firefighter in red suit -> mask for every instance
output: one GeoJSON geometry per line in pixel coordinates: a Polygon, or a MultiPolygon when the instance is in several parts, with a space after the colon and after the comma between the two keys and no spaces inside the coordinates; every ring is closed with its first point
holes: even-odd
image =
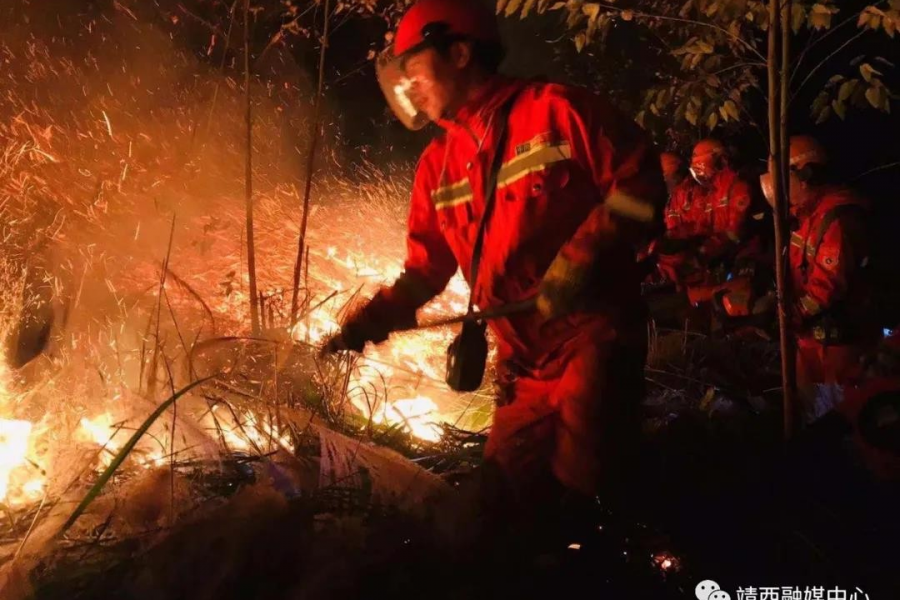
{"type": "Polygon", "coordinates": [[[675,239],[685,239],[693,237],[698,234],[697,204],[693,202],[695,184],[688,175],[684,161],[677,155],[669,152],[661,154],[661,165],[667,188],[669,199],[665,214],[666,236],[675,239]]]}
{"type": "Polygon", "coordinates": [[[685,179],[673,193],[666,214],[668,233],[656,246],[660,270],[671,280],[687,288],[698,287],[705,289],[723,283],[740,249],[745,234],[752,196],[750,187],[729,164],[725,147],[719,140],[705,139],[697,143],[692,154],[690,169],[693,180],[685,179]]]}
{"type": "Polygon", "coordinates": [[[697,252],[708,261],[734,256],[738,249],[745,233],[752,197],[751,188],[730,165],[725,147],[720,141],[713,139],[706,139],[699,142],[693,150],[690,172],[701,189],[698,195],[702,198],[699,202],[703,209],[703,214],[699,215],[698,234],[706,238],[697,252]]]}
{"type": "MultiPolygon", "coordinates": [[[[866,231],[867,203],[848,187],[831,183],[828,178],[828,160],[823,148],[813,137],[797,136],[790,140],[790,209],[793,220],[789,254],[792,295],[795,299],[792,316],[797,340],[797,383],[805,419],[812,422],[833,407],[840,395],[824,393],[831,387],[843,386],[859,371],[860,359],[877,344],[881,333],[873,319],[872,291],[865,268],[870,257],[866,231]]],[[[764,174],[761,187],[771,197],[771,178],[764,174]]]]}
{"type": "Polygon", "coordinates": [[[381,343],[396,328],[414,323],[416,310],[442,291],[459,266],[469,281],[474,241],[485,208],[484,185],[495,153],[502,153],[492,213],[488,217],[477,279],[473,284],[474,304],[483,311],[536,297],[538,310],[489,323],[498,343],[498,400],[484,456],[519,498],[527,499],[531,484],[545,475],[561,490],[593,495],[621,467],[626,448],[636,440],[646,348],[646,329],[635,250],[661,228],[665,193],[658,154],[640,129],[601,98],[579,88],[513,80],[496,75],[502,53],[495,16],[478,2],[462,0],[420,0],[404,15],[394,39],[393,56],[400,61],[412,104],[443,129],[421,155],[414,182],[408,229],[408,255],[403,274],[348,320],[340,333],[338,346],[360,351],[367,342],[381,343]],[[498,111],[511,100],[506,143],[498,148],[498,111]]]}

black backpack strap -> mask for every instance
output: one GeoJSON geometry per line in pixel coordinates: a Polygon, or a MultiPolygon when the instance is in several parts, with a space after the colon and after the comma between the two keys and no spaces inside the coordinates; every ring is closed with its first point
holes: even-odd
{"type": "Polygon", "coordinates": [[[470,295],[467,312],[472,313],[474,305],[475,289],[477,281],[486,228],[491,216],[495,201],[499,172],[503,163],[503,159],[508,138],[508,122],[511,111],[519,94],[518,90],[499,108],[495,118],[499,128],[499,133],[495,153],[492,159],[489,175],[485,179],[483,193],[485,201],[484,211],[480,221],[473,249],[470,273],[470,295]]]}
{"type": "Polygon", "coordinates": [[[855,204],[844,204],[836,207],[825,213],[812,235],[807,241],[803,256],[803,267],[804,271],[807,269],[808,265],[815,261],[825,236],[833,223],[843,216],[863,212],[863,208],[855,204]]]}

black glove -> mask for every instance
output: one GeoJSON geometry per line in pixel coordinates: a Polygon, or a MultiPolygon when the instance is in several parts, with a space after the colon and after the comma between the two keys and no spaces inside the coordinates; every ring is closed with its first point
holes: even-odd
{"type": "Polygon", "coordinates": [[[378,344],[387,340],[391,332],[400,329],[408,328],[416,326],[415,311],[390,301],[385,294],[381,293],[374,297],[371,301],[347,320],[339,333],[328,340],[322,350],[322,354],[329,354],[344,350],[362,352],[367,342],[378,344]]]}

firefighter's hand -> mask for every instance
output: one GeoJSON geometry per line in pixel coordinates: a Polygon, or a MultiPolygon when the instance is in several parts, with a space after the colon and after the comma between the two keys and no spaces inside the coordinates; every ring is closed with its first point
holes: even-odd
{"type": "Polygon", "coordinates": [[[583,300],[585,288],[587,284],[588,268],[583,265],[576,264],[562,256],[557,256],[547,271],[541,283],[537,299],[537,306],[538,310],[544,318],[549,319],[561,316],[576,310],[583,300]]]}
{"type": "Polygon", "coordinates": [[[330,338],[325,344],[322,350],[322,354],[330,354],[348,350],[361,353],[368,342],[377,344],[387,340],[392,328],[384,321],[375,321],[365,318],[355,318],[344,325],[339,333],[330,338]]]}
{"type": "Polygon", "coordinates": [[[365,306],[352,315],[345,323],[338,334],[328,340],[322,350],[322,354],[330,354],[340,351],[348,350],[358,352],[362,352],[367,343],[379,344],[387,340],[391,332],[396,330],[414,327],[416,323],[415,311],[405,309],[388,300],[383,295],[378,295],[365,306]]]}

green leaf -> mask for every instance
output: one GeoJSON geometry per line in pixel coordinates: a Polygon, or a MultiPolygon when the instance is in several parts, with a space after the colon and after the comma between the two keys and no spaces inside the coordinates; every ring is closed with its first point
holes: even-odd
{"type": "Polygon", "coordinates": [[[838,12],[838,9],[818,3],[813,5],[813,6],[808,16],[809,26],[817,30],[824,29],[828,29],[831,27],[832,15],[838,12]]]}
{"type": "Polygon", "coordinates": [[[692,98],[690,102],[688,102],[685,112],[684,117],[689,123],[696,126],[698,122],[699,116],[699,111],[692,98]]]}
{"type": "MultiPolygon", "coordinates": [[[[512,16],[522,5],[522,0],[506,0],[507,4],[505,10],[505,16],[508,17],[512,16]]],[[[499,3],[498,6],[499,9],[499,3]]]]}
{"type": "Polygon", "coordinates": [[[819,114],[816,121],[816,125],[820,125],[826,121],[830,118],[833,112],[831,106],[826,106],[819,114]]]}
{"type": "Polygon", "coordinates": [[[688,103],[683,101],[678,107],[675,112],[674,117],[676,121],[679,121],[686,118],[686,114],[688,103]]]}
{"type": "Polygon", "coordinates": [[[885,13],[874,6],[867,6],[860,15],[858,22],[858,28],[866,28],[872,30],[877,30],[881,25],[882,19],[885,15],[885,13]]]}
{"type": "Polygon", "coordinates": [[[857,24],[858,28],[864,28],[868,26],[870,20],[870,16],[869,11],[865,10],[861,12],[857,24]]]}
{"type": "Polygon", "coordinates": [[[597,3],[586,3],[582,8],[583,14],[588,17],[592,21],[597,19],[600,13],[600,5],[597,3]]]}
{"type": "Polygon", "coordinates": [[[537,0],[525,0],[523,7],[521,12],[520,19],[525,19],[531,12],[535,5],[537,0]]]}
{"type": "Polygon", "coordinates": [[[850,98],[855,88],[858,84],[859,80],[855,79],[853,80],[849,80],[843,83],[840,88],[839,92],[838,97],[839,102],[843,103],[850,98]]]}
{"type": "Polygon", "coordinates": [[[838,116],[843,120],[845,119],[846,115],[846,105],[836,100],[832,100],[831,107],[838,116]]]}
{"type": "Polygon", "coordinates": [[[813,115],[819,115],[828,107],[830,107],[830,102],[831,100],[828,92],[823,90],[817,96],[813,102],[811,107],[811,111],[813,115]]]}
{"type": "Polygon", "coordinates": [[[567,4],[566,2],[557,2],[551,6],[549,10],[554,11],[556,11],[564,8],[568,5],[567,4]]]}
{"type": "Polygon", "coordinates": [[[884,87],[880,85],[875,85],[868,88],[865,95],[872,107],[883,111],[887,99],[889,104],[887,93],[884,87]]]}
{"type": "Polygon", "coordinates": [[[64,524],[58,535],[64,534],[74,523],[99,494],[137,444],[140,439],[160,416],[182,396],[194,388],[216,377],[212,376],[194,382],[177,392],[157,407],[119,451],[64,524]]]}
{"type": "Polygon", "coordinates": [[[577,52],[581,53],[586,43],[586,35],[584,32],[580,32],[575,36],[574,40],[577,52]]]}
{"type": "Polygon", "coordinates": [[[724,106],[729,116],[736,121],[740,120],[740,112],[738,106],[733,100],[729,100],[725,102],[724,106]]]}
{"type": "Polygon", "coordinates": [[[715,111],[710,113],[707,119],[707,125],[710,130],[714,129],[718,123],[719,115],[715,111]]]}
{"type": "Polygon", "coordinates": [[[666,88],[662,88],[658,93],[656,99],[656,104],[660,107],[664,107],[668,102],[670,98],[669,94],[669,90],[666,88]]]}
{"type": "Polygon", "coordinates": [[[889,15],[886,15],[883,20],[883,27],[886,34],[891,38],[893,38],[897,29],[897,21],[889,15]]]}
{"type": "Polygon", "coordinates": [[[700,409],[705,411],[709,409],[716,397],[716,390],[714,387],[710,387],[704,395],[699,405],[700,409]]]}
{"type": "Polygon", "coordinates": [[[871,83],[874,75],[881,75],[883,74],[872,67],[872,66],[867,63],[863,63],[859,68],[860,72],[862,76],[865,81],[871,83]]]}
{"type": "Polygon", "coordinates": [[[696,47],[699,53],[710,54],[714,52],[714,46],[708,42],[704,40],[699,40],[696,45],[696,47]]]}
{"type": "Polygon", "coordinates": [[[807,16],[805,8],[800,2],[794,2],[792,5],[792,29],[795,34],[799,32],[805,22],[806,22],[807,16]]]}

